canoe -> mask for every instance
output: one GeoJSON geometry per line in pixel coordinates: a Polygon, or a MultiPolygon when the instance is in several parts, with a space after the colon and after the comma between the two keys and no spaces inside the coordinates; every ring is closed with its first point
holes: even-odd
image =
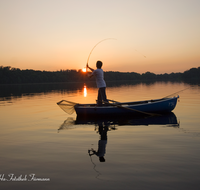
{"type": "Polygon", "coordinates": [[[104,116],[102,115],[107,115],[136,114],[144,114],[151,115],[155,114],[168,113],[172,111],[176,106],[178,97],[180,96],[175,97],[158,99],[141,101],[129,102],[106,104],[102,106],[98,106],[97,104],[76,104],[74,107],[75,110],[77,115],[89,116],[90,115],[99,115],[104,116]]]}

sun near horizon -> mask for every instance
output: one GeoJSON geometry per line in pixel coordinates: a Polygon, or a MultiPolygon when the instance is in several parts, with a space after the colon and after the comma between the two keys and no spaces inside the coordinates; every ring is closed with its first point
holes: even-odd
{"type": "Polygon", "coordinates": [[[82,72],[85,72],[83,73],[87,72],[87,68],[85,66],[82,70],[82,72]]]}

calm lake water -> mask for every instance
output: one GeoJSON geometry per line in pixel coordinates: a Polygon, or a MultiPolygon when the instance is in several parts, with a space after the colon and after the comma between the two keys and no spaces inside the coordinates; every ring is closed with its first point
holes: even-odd
{"type": "Polygon", "coordinates": [[[30,85],[0,86],[0,185],[1,189],[53,189],[71,189],[75,190],[80,189],[91,189],[100,190],[104,189],[115,190],[131,190],[135,189],[144,190],[200,190],[200,184],[200,85],[192,85],[183,83],[159,82],[154,83],[130,83],[124,84],[108,83],[107,92],[108,99],[119,101],[132,101],[161,98],[183,89],[189,88],[179,93],[180,98],[176,107],[171,116],[164,118],[149,118],[145,119],[121,118],[100,123],[92,121],[84,122],[76,121],[76,114],[69,115],[59,108],[56,103],[62,100],[67,100],[80,103],[94,103],[97,95],[97,89],[95,84],[76,84],[76,83],[44,85],[30,85]],[[104,157],[106,162],[100,162],[97,155],[89,156],[88,151],[92,149],[97,151],[100,138],[104,140],[104,144],[106,151],[104,157]],[[104,130],[100,135],[99,130],[101,131],[100,125],[104,125],[104,130]]]}

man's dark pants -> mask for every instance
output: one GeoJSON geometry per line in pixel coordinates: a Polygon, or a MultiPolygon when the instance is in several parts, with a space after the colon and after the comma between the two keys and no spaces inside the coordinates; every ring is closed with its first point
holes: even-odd
{"type": "Polygon", "coordinates": [[[98,105],[102,105],[102,102],[108,102],[106,94],[106,87],[101,87],[103,88],[99,88],[98,92],[97,103],[98,105]]]}

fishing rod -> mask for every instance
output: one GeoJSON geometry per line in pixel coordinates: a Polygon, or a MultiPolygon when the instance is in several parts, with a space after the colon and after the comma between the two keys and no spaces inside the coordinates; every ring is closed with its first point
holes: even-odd
{"type": "Polygon", "coordinates": [[[102,42],[108,40],[117,40],[114,38],[107,38],[105,39],[104,39],[98,42],[92,49],[88,57],[86,67],[86,69],[91,55],[96,46],[100,44],[102,42]]]}

